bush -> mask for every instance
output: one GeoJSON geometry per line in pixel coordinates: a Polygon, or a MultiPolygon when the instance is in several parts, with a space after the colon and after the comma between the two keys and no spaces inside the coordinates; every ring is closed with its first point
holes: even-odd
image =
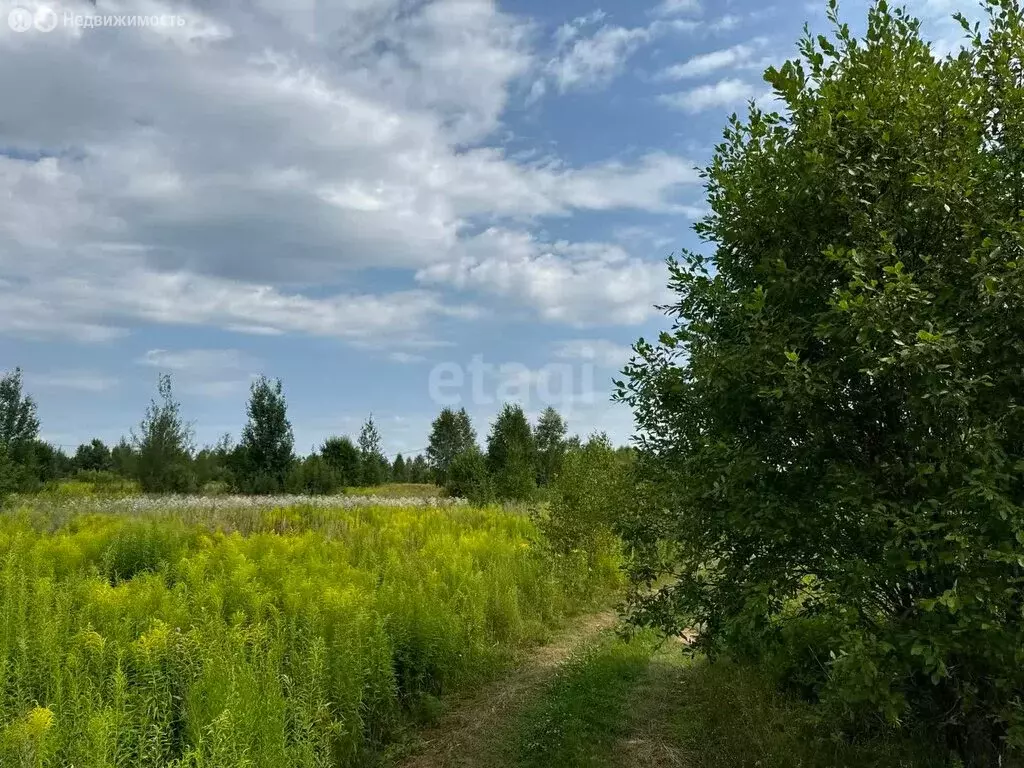
{"type": "Polygon", "coordinates": [[[474,504],[483,504],[488,502],[491,496],[491,488],[484,455],[474,443],[468,448],[456,455],[449,465],[446,475],[447,479],[445,490],[450,496],[465,498],[474,504]]]}
{"type": "Polygon", "coordinates": [[[289,477],[289,492],[298,494],[329,495],[338,491],[340,487],[339,477],[329,464],[320,456],[315,454],[295,463],[289,477]]]}
{"type": "Polygon", "coordinates": [[[965,52],[938,61],[920,35],[918,22],[880,2],[870,11],[866,39],[858,42],[837,19],[834,39],[803,40],[801,58],[765,75],[785,105],[785,117],[752,110],[746,123],[734,117],[706,175],[711,213],[696,229],[716,250],[711,260],[694,253],[670,264],[675,326],[655,344],[640,342],[619,396],[634,407],[642,439],[643,506],[623,525],[641,584],[670,573],[679,581],[634,606],[638,620],[672,629],[696,623],[704,648],[728,650],[793,648],[791,627],[819,617],[813,636],[817,692],[857,723],[875,714],[894,726],[918,720],[939,729],[970,759],[994,762],[999,751],[1024,749],[1024,545],[1024,246],[1021,140],[1024,130],[1024,27],[1018,2],[990,0],[984,33],[969,29],[965,52]]]}

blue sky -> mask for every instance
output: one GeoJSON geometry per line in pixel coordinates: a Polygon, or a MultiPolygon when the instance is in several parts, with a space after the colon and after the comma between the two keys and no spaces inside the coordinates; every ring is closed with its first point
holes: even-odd
{"type": "MultiPolygon", "coordinates": [[[[681,248],[699,247],[690,229],[705,204],[696,168],[707,162],[728,115],[752,100],[770,100],[760,72],[792,56],[804,23],[825,32],[824,3],[688,0],[539,2],[535,0],[256,0],[250,3],[153,0],[41,3],[4,1],[2,20],[17,7],[58,22],[55,29],[18,31],[0,21],[0,197],[0,370],[20,366],[40,409],[44,438],[70,448],[96,435],[111,442],[137,424],[162,372],[169,372],[200,444],[241,430],[248,384],[259,373],[283,379],[300,452],[333,434],[353,434],[372,412],[392,453],[422,450],[430,421],[443,403],[466,406],[482,437],[501,399],[518,399],[534,414],[550,403],[566,413],[573,432],[603,429],[622,442],[631,434],[631,415],[608,401],[611,380],[635,339],[665,325],[653,306],[666,299],[664,257],[681,248]],[[73,18],[96,14],[166,18],[156,26],[88,27],[73,18]]],[[[951,0],[909,2],[939,47],[955,45],[951,0]]],[[[866,2],[844,2],[840,11],[856,29],[863,25],[866,2]]]]}

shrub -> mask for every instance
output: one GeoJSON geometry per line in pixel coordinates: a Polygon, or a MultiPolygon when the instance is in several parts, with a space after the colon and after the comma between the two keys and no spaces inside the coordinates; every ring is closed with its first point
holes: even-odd
{"type": "Polygon", "coordinates": [[[634,407],[642,439],[643,504],[624,526],[640,583],[671,573],[678,581],[635,605],[638,620],[674,630],[691,622],[700,628],[703,647],[728,650],[787,647],[790,627],[820,616],[812,636],[820,673],[814,687],[834,706],[861,722],[873,712],[892,725],[920,720],[940,729],[971,759],[995,762],[998,751],[1024,749],[1024,594],[1024,409],[1024,234],[1020,138],[1024,133],[1024,24],[1015,0],[989,0],[985,30],[969,28],[965,51],[938,60],[921,37],[918,22],[880,1],[869,13],[866,39],[857,41],[831,8],[835,37],[803,40],[800,59],[765,74],[784,106],[784,116],[752,109],[746,122],[733,118],[706,174],[711,213],[696,229],[716,249],[709,259],[693,253],[670,265],[675,325],[654,344],[640,341],[619,396],[634,407]]]}
{"type": "Polygon", "coordinates": [[[465,498],[474,504],[484,504],[490,499],[491,493],[490,481],[488,476],[485,457],[476,445],[472,445],[455,456],[448,467],[445,491],[452,496],[465,498]]]}
{"type": "Polygon", "coordinates": [[[606,435],[593,435],[582,447],[569,449],[563,457],[561,470],[549,487],[549,502],[536,513],[538,524],[555,555],[584,564],[588,572],[600,573],[602,579],[614,581],[620,578],[621,542],[615,530],[619,513],[629,502],[631,491],[631,452],[613,449],[606,435]]]}

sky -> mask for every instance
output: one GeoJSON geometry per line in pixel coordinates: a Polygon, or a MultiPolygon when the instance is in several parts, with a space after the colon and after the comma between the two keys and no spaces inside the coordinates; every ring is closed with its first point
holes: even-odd
{"type": "MultiPolygon", "coordinates": [[[[751,101],[772,104],[762,71],[795,56],[803,25],[827,33],[824,2],[731,0],[265,0],[0,2],[0,370],[22,367],[26,388],[38,402],[43,438],[69,449],[95,436],[113,442],[137,425],[163,371],[168,373],[200,445],[242,431],[248,387],[258,374],[282,379],[299,452],[308,452],[330,434],[354,434],[372,413],[389,454],[422,451],[431,421],[443,405],[467,408],[482,439],[501,401],[519,401],[533,417],[548,404],[562,410],[575,434],[603,430],[620,443],[631,437],[631,413],[609,400],[612,381],[636,339],[668,326],[657,306],[667,302],[665,257],[682,249],[705,249],[690,229],[706,209],[699,169],[707,164],[729,115],[751,101]]],[[[940,49],[956,45],[952,0],[908,2],[940,49]]],[[[863,27],[867,2],[848,0],[840,13],[856,30],[863,27]]]]}

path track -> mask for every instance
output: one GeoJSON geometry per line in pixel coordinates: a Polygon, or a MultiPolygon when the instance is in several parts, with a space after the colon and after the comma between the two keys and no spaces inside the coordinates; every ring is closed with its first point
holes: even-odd
{"type": "Polygon", "coordinates": [[[436,725],[425,732],[421,749],[400,763],[400,768],[482,768],[502,765],[500,752],[496,748],[496,737],[517,713],[534,697],[562,663],[569,659],[575,650],[584,646],[602,631],[615,625],[618,619],[614,612],[606,611],[581,617],[556,635],[552,642],[532,650],[526,662],[503,677],[457,703],[436,725]]]}

